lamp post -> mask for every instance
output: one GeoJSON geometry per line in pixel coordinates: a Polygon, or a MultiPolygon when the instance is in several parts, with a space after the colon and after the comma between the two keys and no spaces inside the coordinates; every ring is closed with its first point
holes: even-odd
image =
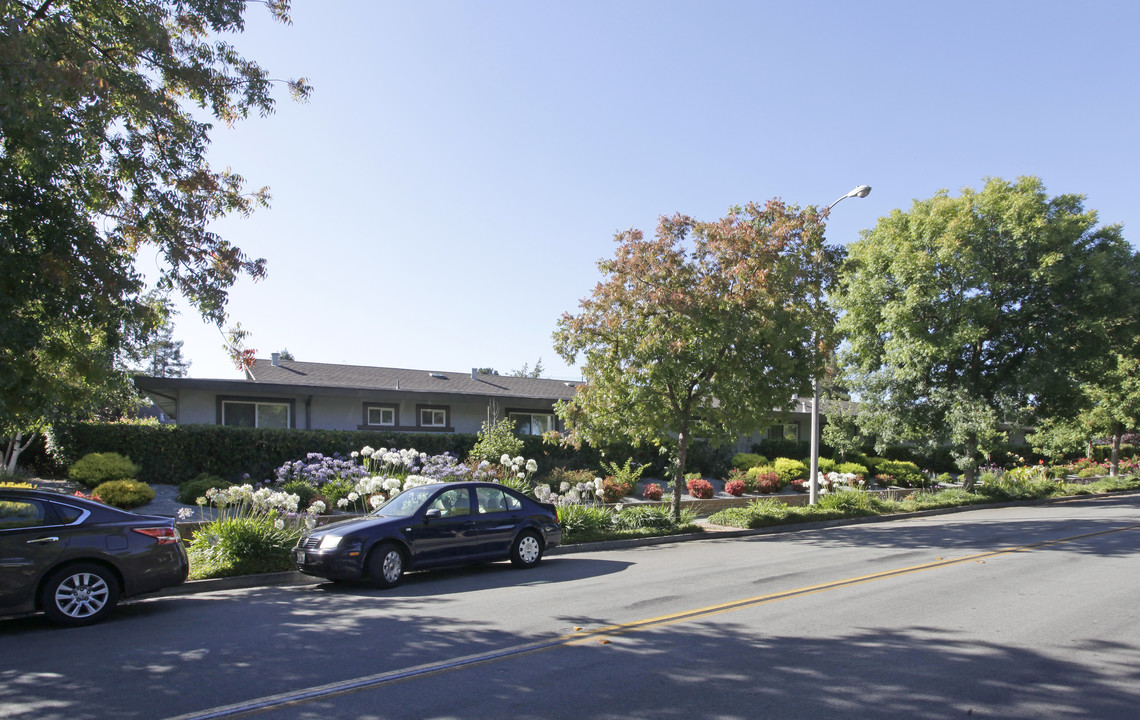
{"type": "MultiPolygon", "coordinates": [[[[816,504],[818,499],[818,476],[820,429],[820,380],[818,372],[813,379],[813,396],[811,408],[810,466],[809,473],[810,505],[816,504]]],[[[871,192],[871,187],[867,185],[860,185],[831,203],[828,207],[829,211],[837,204],[843,200],[852,197],[865,198],[871,192]]]]}

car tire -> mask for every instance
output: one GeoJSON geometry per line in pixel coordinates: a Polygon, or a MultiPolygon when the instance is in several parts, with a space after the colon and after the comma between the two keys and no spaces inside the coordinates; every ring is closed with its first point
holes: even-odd
{"type": "Polygon", "coordinates": [[[369,555],[368,566],[368,579],[373,585],[383,588],[390,588],[395,586],[401,581],[406,563],[405,553],[395,544],[390,542],[379,544],[369,555]]]}
{"type": "Polygon", "coordinates": [[[118,580],[112,571],[105,566],[93,563],[79,563],[61,568],[50,575],[42,587],[40,599],[42,609],[50,621],[59,625],[74,627],[92,624],[100,621],[114,610],[120,595],[118,580]]]}
{"type": "Polygon", "coordinates": [[[536,566],[542,558],[543,548],[542,541],[536,532],[528,530],[521,533],[515,540],[512,546],[510,559],[515,566],[521,568],[530,568],[536,566]]]}

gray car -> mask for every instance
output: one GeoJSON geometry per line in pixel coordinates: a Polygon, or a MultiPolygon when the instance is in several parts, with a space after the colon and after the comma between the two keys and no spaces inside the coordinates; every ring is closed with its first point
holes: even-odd
{"type": "Polygon", "coordinates": [[[518,567],[527,568],[537,565],[545,551],[560,544],[562,534],[554,505],[538,501],[497,483],[458,482],[417,486],[394,496],[370,515],[322,526],[303,536],[293,552],[297,568],[300,572],[336,581],[366,580],[384,588],[397,585],[406,570],[510,559],[518,567]]]}
{"type": "Polygon", "coordinates": [[[119,599],[154,591],[184,582],[188,572],[188,560],[179,532],[172,518],[138,515],[83,498],[34,490],[0,488],[0,615],[16,615],[42,611],[54,623],[70,626],[88,625],[103,619],[113,610],[119,599]]]}

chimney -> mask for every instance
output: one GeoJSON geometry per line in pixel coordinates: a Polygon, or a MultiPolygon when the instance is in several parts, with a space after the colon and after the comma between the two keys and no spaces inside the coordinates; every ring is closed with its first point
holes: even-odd
{"type": "Polygon", "coordinates": [[[271,362],[272,366],[276,367],[280,367],[280,353],[274,351],[271,355],[271,362]]]}
{"type": "Polygon", "coordinates": [[[471,371],[471,378],[472,380],[476,380],[478,375],[478,368],[473,367],[471,371]]]}

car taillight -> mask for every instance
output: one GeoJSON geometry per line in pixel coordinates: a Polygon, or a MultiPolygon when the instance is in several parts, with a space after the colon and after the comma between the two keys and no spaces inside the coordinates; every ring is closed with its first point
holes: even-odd
{"type": "Polygon", "coordinates": [[[151,527],[147,528],[132,528],[132,531],[152,537],[157,540],[157,544],[174,544],[180,542],[180,534],[176,527],[151,527]]]}

